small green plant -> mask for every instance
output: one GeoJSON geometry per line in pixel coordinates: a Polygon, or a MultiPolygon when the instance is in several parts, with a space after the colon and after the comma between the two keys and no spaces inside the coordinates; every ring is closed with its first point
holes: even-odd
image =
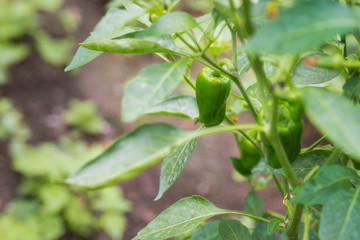
{"type": "Polygon", "coordinates": [[[360,164],[360,111],[359,107],[360,91],[360,33],[360,12],[358,0],[266,0],[250,1],[218,0],[208,1],[212,11],[196,18],[183,11],[175,11],[178,0],[133,1],[116,1],[118,7],[110,8],[89,37],[82,43],[66,71],[79,67],[91,61],[105,52],[121,54],[155,54],[165,62],[148,66],[126,84],[122,102],[122,121],[133,122],[145,114],[164,115],[200,120],[204,125],[193,131],[186,131],[165,123],[145,124],[122,136],[103,152],[67,180],[68,184],[89,189],[103,187],[135,177],[145,169],[162,161],[159,191],[155,199],[160,199],[173,184],[184,168],[195,150],[198,137],[225,132],[232,132],[239,147],[241,157],[232,158],[236,170],[247,177],[251,189],[244,203],[245,211],[222,209],[215,206],[203,197],[193,196],[181,199],[163,212],[138,233],[133,239],[159,240],[172,238],[196,240],[201,239],[275,239],[276,234],[282,239],[358,240],[360,235],[358,224],[360,220],[360,180],[358,168],[360,164]],[[268,186],[271,178],[283,198],[287,216],[264,210],[264,206],[256,191],[268,186]],[[231,79],[229,96],[222,86],[209,84],[203,89],[201,85],[204,78],[194,80],[190,77],[197,74],[193,62],[197,62],[213,70],[216,76],[231,79]],[[304,114],[323,136],[306,148],[301,148],[304,114]],[[254,220],[256,226],[248,228],[241,221],[225,218],[199,226],[213,216],[230,214],[248,217],[254,220]],[[194,90],[192,95],[172,95],[181,82],[194,90]],[[241,117],[245,109],[254,117],[251,124],[239,124],[235,121],[241,117]],[[245,81],[243,75],[253,69],[253,82],[245,81]],[[226,101],[225,116],[221,104],[226,101]],[[331,145],[320,146],[327,139],[331,145]],[[269,175],[265,178],[259,177],[258,173],[269,175]]]}
{"type": "MultiPolygon", "coordinates": [[[[117,187],[88,192],[66,188],[56,182],[73,174],[75,170],[102,151],[102,144],[96,143],[89,146],[81,139],[79,134],[74,132],[60,138],[57,143],[44,143],[38,146],[33,146],[26,143],[30,136],[30,131],[24,123],[21,115],[12,105],[9,99],[0,98],[0,135],[3,140],[10,139],[10,152],[13,168],[22,175],[23,179],[17,190],[17,197],[7,205],[5,212],[0,215],[0,225],[1,239],[8,240],[16,240],[25,238],[31,240],[53,240],[58,239],[66,233],[70,233],[75,236],[89,237],[98,231],[103,230],[113,239],[121,239],[126,225],[125,213],[131,210],[131,203],[123,198],[121,190],[117,187]]],[[[94,115],[87,115],[86,121],[97,122],[101,117],[94,115]]],[[[79,106],[96,106],[91,102],[78,102],[79,106]]],[[[70,109],[65,115],[72,114],[70,109]]]]}
{"type": "Polygon", "coordinates": [[[25,59],[31,52],[31,48],[35,48],[42,58],[49,63],[58,66],[64,65],[68,61],[72,49],[74,38],[74,33],[77,28],[78,23],[80,19],[79,14],[74,9],[66,8],[61,8],[63,4],[63,0],[49,0],[45,1],[33,0],[2,0],[0,3],[0,23],[1,27],[0,32],[0,84],[4,84],[8,78],[8,74],[9,68],[25,59]],[[44,30],[42,25],[46,16],[43,12],[51,13],[55,16],[59,25],[63,30],[64,34],[64,38],[55,38],[51,36],[44,30]],[[32,42],[23,38],[30,35],[34,41],[32,42]]]}
{"type": "Polygon", "coordinates": [[[73,99],[69,103],[69,110],[64,114],[64,118],[67,124],[77,128],[88,134],[99,134],[104,127],[105,122],[99,114],[96,106],[94,102],[90,101],[81,101],[73,99]]]}

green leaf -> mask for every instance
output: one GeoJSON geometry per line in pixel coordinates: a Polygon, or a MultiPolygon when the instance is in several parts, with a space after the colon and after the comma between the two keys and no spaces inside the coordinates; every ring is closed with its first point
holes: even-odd
{"type": "Polygon", "coordinates": [[[86,188],[95,188],[127,180],[136,176],[145,169],[155,164],[170,153],[172,147],[176,145],[179,140],[192,133],[188,131],[184,131],[167,124],[156,123],[142,126],[129,133],[122,136],[118,139],[107,149],[99,156],[84,166],[74,175],[66,180],[66,183],[86,188]]]}
{"type": "Polygon", "coordinates": [[[195,119],[199,117],[199,111],[197,105],[196,100],[194,97],[186,95],[179,95],[177,96],[173,96],[158,104],[146,111],[145,113],[153,115],[163,115],[180,117],[187,118],[195,119]]]}
{"type": "Polygon", "coordinates": [[[223,240],[251,240],[251,238],[249,230],[240,222],[234,219],[222,218],[219,224],[219,234],[223,240]]]}
{"type": "MultiPolygon", "coordinates": [[[[319,149],[315,149],[317,150],[313,150],[306,153],[301,153],[297,159],[293,162],[291,164],[292,168],[295,173],[296,177],[305,177],[310,170],[317,165],[321,166],[322,165],[323,165],[330,156],[331,155],[331,151],[319,149]]],[[[281,171],[283,175],[284,174],[282,169],[281,171]]],[[[339,161],[338,157],[336,161],[339,161]]]]}
{"type": "Polygon", "coordinates": [[[193,197],[184,198],[178,201],[163,212],[138,233],[134,240],[139,239],[143,239],[160,240],[167,239],[172,237],[177,236],[191,229],[195,228],[199,224],[209,218],[218,215],[231,213],[231,210],[226,210],[220,209],[215,206],[207,200],[199,196],[191,196],[193,197]]]}
{"type": "Polygon", "coordinates": [[[252,240],[276,240],[275,235],[273,234],[269,236],[267,233],[268,225],[267,223],[263,222],[259,222],[256,226],[252,234],[252,240]]]}
{"type": "Polygon", "coordinates": [[[213,221],[202,226],[191,236],[190,240],[222,240],[222,238],[220,237],[218,229],[219,229],[219,225],[220,221],[218,219],[217,221],[213,221]]]}
{"type": "Polygon", "coordinates": [[[172,12],[170,13],[162,16],[156,21],[146,30],[145,30],[144,34],[150,36],[155,36],[170,35],[174,33],[177,33],[193,29],[197,26],[196,21],[192,16],[184,12],[172,12]]]}
{"type": "Polygon", "coordinates": [[[311,88],[306,88],[302,94],[302,99],[306,113],[313,124],[337,146],[346,153],[360,160],[360,149],[358,144],[360,141],[360,126],[359,122],[360,116],[360,109],[349,100],[335,93],[327,91],[323,89],[311,88]]]}
{"type": "Polygon", "coordinates": [[[190,159],[196,147],[197,139],[193,139],[185,143],[174,148],[169,155],[164,158],[162,165],[161,171],[159,191],[157,196],[154,200],[159,200],[165,192],[171,187],[178,177],[183,170],[190,159]]]}
{"type": "Polygon", "coordinates": [[[238,71],[238,76],[240,76],[247,72],[251,69],[251,65],[246,55],[247,54],[243,54],[237,57],[237,61],[238,67],[237,65],[238,71]]]}
{"type": "MultiPolygon", "coordinates": [[[[328,158],[331,154],[331,151],[328,150],[316,149],[306,153],[301,153],[295,161],[291,163],[292,168],[294,172],[297,177],[304,177],[311,169],[317,165],[323,165],[328,158]]],[[[265,158],[263,158],[259,163],[252,171],[254,173],[261,173],[270,175],[275,174],[281,174],[285,176],[284,170],[280,169],[275,169],[270,166],[267,162],[265,158]]],[[[336,160],[339,161],[339,159],[336,160]]]]}
{"type": "MultiPolygon", "coordinates": [[[[88,38],[84,42],[84,43],[114,38],[115,37],[134,31],[133,28],[125,28],[126,25],[134,20],[143,14],[141,11],[130,12],[123,9],[118,9],[114,8],[114,9],[109,10],[106,14],[96,26],[94,30],[88,38]]],[[[102,54],[102,52],[87,49],[83,47],[79,47],[74,57],[69,65],[65,69],[65,71],[69,71],[73,69],[77,68],[93,60],[102,54]]]]}
{"type": "Polygon", "coordinates": [[[256,54],[266,53],[279,54],[294,54],[301,53],[305,51],[318,48],[330,38],[337,34],[344,34],[358,27],[358,20],[354,11],[350,8],[346,8],[337,2],[323,1],[309,1],[304,2],[300,1],[291,8],[284,10],[276,20],[270,22],[259,29],[249,41],[246,49],[250,52],[256,54]]]}
{"type": "Polygon", "coordinates": [[[273,235],[278,228],[280,223],[281,223],[281,219],[280,219],[274,218],[276,219],[272,219],[268,224],[267,227],[267,231],[266,231],[268,236],[269,236],[273,235]]]}
{"type": "Polygon", "coordinates": [[[318,204],[323,203],[330,198],[339,191],[344,190],[350,189],[352,185],[350,181],[354,176],[354,173],[351,172],[351,169],[337,165],[329,165],[321,168],[314,178],[312,179],[302,187],[292,201],[297,203],[312,204],[318,204]]]}
{"type": "MultiPolygon", "coordinates": [[[[304,85],[315,84],[325,82],[331,80],[340,74],[341,74],[341,70],[337,70],[327,69],[319,67],[314,66],[310,66],[305,62],[303,58],[296,66],[292,77],[292,81],[297,85],[304,85]]],[[[316,57],[325,55],[327,54],[321,53],[313,53],[306,56],[304,57],[316,57]]]]}
{"type": "Polygon", "coordinates": [[[186,62],[181,60],[172,63],[154,64],[142,69],[140,73],[126,85],[122,102],[122,120],[125,122],[130,122],[136,120],[141,115],[146,112],[151,108],[158,104],[168,97],[173,92],[180,82],[187,67],[186,62]]]}
{"type": "Polygon", "coordinates": [[[343,86],[343,95],[356,102],[356,103],[360,103],[360,78],[358,77],[354,77],[354,78],[347,80],[345,84],[343,86]]]}
{"type": "Polygon", "coordinates": [[[351,240],[360,239],[360,230],[359,226],[360,218],[360,187],[356,191],[352,190],[342,191],[335,195],[336,196],[329,197],[323,209],[322,214],[320,221],[320,225],[319,234],[321,239],[332,240],[351,240]]]}
{"type": "Polygon", "coordinates": [[[262,200],[258,197],[254,191],[250,191],[247,196],[245,200],[244,207],[245,211],[249,213],[253,214],[257,216],[262,216],[264,213],[264,205],[262,200]]]}
{"type": "Polygon", "coordinates": [[[129,33],[117,38],[109,40],[110,39],[105,40],[83,43],[79,45],[92,50],[111,53],[126,54],[138,54],[157,53],[180,54],[186,54],[179,49],[178,49],[173,40],[171,36],[167,35],[163,36],[148,36],[144,35],[144,31],[138,31],[129,33]]]}

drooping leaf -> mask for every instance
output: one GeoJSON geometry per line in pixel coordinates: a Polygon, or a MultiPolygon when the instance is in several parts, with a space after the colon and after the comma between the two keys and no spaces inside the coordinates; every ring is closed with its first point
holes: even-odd
{"type": "Polygon", "coordinates": [[[160,199],[165,192],[169,189],[176,180],[190,159],[196,147],[197,139],[193,139],[181,145],[174,148],[169,155],[164,158],[162,165],[161,171],[159,191],[157,197],[154,199],[156,200],[160,199]]]}
{"type": "Polygon", "coordinates": [[[173,92],[180,82],[187,67],[186,62],[180,60],[172,63],[154,64],[145,68],[133,79],[126,85],[122,102],[122,121],[129,122],[136,120],[141,115],[164,100],[173,92]]]}
{"type": "Polygon", "coordinates": [[[301,53],[305,51],[318,48],[322,44],[326,42],[329,38],[337,34],[344,34],[358,27],[358,19],[354,11],[350,8],[344,7],[337,2],[323,1],[301,1],[292,7],[283,11],[278,18],[266,24],[256,32],[254,36],[250,39],[246,48],[250,52],[256,54],[262,53],[283,54],[294,54],[301,53]]]}
{"type": "Polygon", "coordinates": [[[262,216],[264,213],[264,205],[262,200],[258,197],[254,191],[250,191],[245,199],[245,201],[244,208],[246,212],[253,214],[257,216],[262,216]]]}
{"type": "Polygon", "coordinates": [[[86,188],[96,188],[127,180],[136,176],[145,169],[157,163],[169,153],[174,145],[180,140],[192,132],[181,130],[170,125],[158,123],[142,126],[129,133],[122,136],[100,155],[84,166],[74,175],[65,181],[69,184],[86,188]]]}
{"type": "Polygon", "coordinates": [[[92,50],[111,53],[126,54],[136,54],[159,53],[179,54],[183,55],[185,53],[178,49],[175,43],[170,35],[158,36],[149,36],[143,35],[144,31],[138,31],[136,32],[132,32],[110,40],[110,39],[83,43],[79,45],[92,50]]]}
{"type": "Polygon", "coordinates": [[[301,188],[297,194],[292,200],[294,202],[308,204],[318,204],[323,203],[330,198],[335,194],[340,191],[350,189],[352,185],[350,179],[354,177],[354,173],[351,172],[351,169],[337,165],[329,165],[321,168],[314,178],[307,183],[301,188]]]}
{"type": "Polygon", "coordinates": [[[218,215],[231,213],[231,210],[226,210],[220,209],[215,206],[207,200],[199,196],[191,196],[193,197],[184,198],[178,201],[174,204],[164,211],[144,228],[138,233],[134,240],[139,239],[143,239],[160,240],[167,239],[172,237],[177,236],[189,230],[195,228],[199,224],[209,218],[218,215]]]}
{"type": "Polygon", "coordinates": [[[327,91],[323,89],[311,88],[305,88],[302,94],[302,99],[306,113],[313,124],[337,146],[346,153],[360,160],[360,149],[358,145],[360,141],[360,126],[359,122],[360,116],[360,108],[354,105],[350,100],[335,93],[327,91]]]}
{"type": "Polygon", "coordinates": [[[320,223],[319,234],[321,239],[332,240],[351,240],[360,239],[360,230],[359,226],[360,218],[360,187],[356,191],[354,190],[342,191],[328,198],[322,212],[320,223]]]}
{"type": "Polygon", "coordinates": [[[153,115],[163,115],[180,117],[187,118],[195,119],[199,117],[199,111],[197,105],[196,100],[194,97],[186,95],[176,95],[178,96],[173,96],[158,104],[146,111],[145,113],[153,115]]]}
{"type": "Polygon", "coordinates": [[[222,240],[222,239],[219,234],[219,232],[218,230],[220,221],[218,219],[217,221],[213,221],[202,226],[191,236],[190,240],[222,240]]]}
{"type": "Polygon", "coordinates": [[[144,34],[150,36],[156,36],[169,35],[193,29],[197,26],[196,21],[192,16],[187,13],[178,11],[177,11],[162,16],[156,21],[146,30],[145,30],[144,34]]]}
{"type": "MultiPolygon", "coordinates": [[[[123,9],[118,9],[114,8],[114,9],[109,10],[99,23],[95,26],[94,30],[88,38],[84,42],[84,43],[114,38],[115,37],[134,31],[133,28],[129,27],[125,28],[127,24],[133,21],[144,13],[138,11],[130,12],[123,9]]],[[[69,71],[76,68],[81,66],[93,60],[102,54],[102,52],[91,50],[80,46],[77,51],[71,62],[65,69],[65,71],[69,71]]]]}
{"type": "MultiPolygon", "coordinates": [[[[325,82],[331,80],[337,76],[341,73],[341,70],[335,70],[323,68],[315,66],[310,66],[305,62],[303,58],[296,66],[292,77],[292,81],[297,85],[304,85],[315,84],[325,82]]],[[[321,56],[327,54],[321,53],[315,53],[305,56],[306,57],[316,57],[321,56]]]]}
{"type": "Polygon", "coordinates": [[[219,224],[219,235],[221,236],[222,240],[251,240],[251,236],[249,231],[246,226],[245,227],[242,223],[237,220],[225,218],[222,218],[219,224]]]}

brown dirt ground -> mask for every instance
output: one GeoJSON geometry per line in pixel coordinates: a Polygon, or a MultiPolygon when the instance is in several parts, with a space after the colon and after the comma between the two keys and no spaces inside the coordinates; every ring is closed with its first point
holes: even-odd
{"type": "MultiPolygon", "coordinates": [[[[49,119],[59,118],[62,112],[66,109],[68,100],[72,98],[91,99],[96,102],[101,112],[110,124],[110,130],[96,140],[106,141],[132,129],[138,124],[145,122],[161,120],[169,122],[183,128],[189,129],[194,128],[193,123],[187,119],[183,121],[172,118],[161,118],[151,117],[142,119],[132,124],[124,124],[120,122],[120,105],[124,82],[135,75],[144,66],[159,60],[152,55],[136,56],[118,56],[105,54],[96,60],[79,69],[77,73],[63,73],[63,68],[50,66],[44,62],[36,54],[12,69],[13,77],[10,84],[0,88],[0,94],[11,98],[18,109],[24,114],[25,118],[33,133],[32,143],[36,144],[45,141],[54,141],[67,130],[64,124],[49,124],[49,119]]],[[[203,196],[218,206],[223,208],[243,210],[243,203],[248,191],[247,183],[235,183],[232,178],[232,167],[228,157],[238,155],[233,137],[229,134],[220,134],[200,139],[196,150],[191,160],[177,181],[160,201],[153,201],[157,193],[160,173],[160,165],[155,166],[145,171],[136,178],[120,185],[124,192],[125,197],[134,203],[134,210],[127,214],[128,224],[124,239],[130,239],[142,228],[162,211],[181,198],[197,194],[203,196]]],[[[0,143],[0,184],[1,208],[14,196],[16,187],[19,182],[19,175],[12,171],[10,165],[10,160],[6,152],[6,143],[0,143]]],[[[78,34],[78,41],[85,39],[96,23],[104,13],[102,9],[103,2],[99,1],[81,0],[69,3],[79,8],[83,17],[83,23],[80,27],[78,34]]],[[[282,200],[279,192],[268,189],[259,192],[260,197],[264,200],[266,209],[283,212],[282,200]]],[[[313,134],[313,128],[308,127],[304,135],[304,143],[310,142],[318,136],[313,134]]],[[[251,118],[249,114],[245,114],[240,122],[248,122],[251,118]]],[[[103,234],[99,234],[95,239],[102,240],[108,239],[103,234]]]]}

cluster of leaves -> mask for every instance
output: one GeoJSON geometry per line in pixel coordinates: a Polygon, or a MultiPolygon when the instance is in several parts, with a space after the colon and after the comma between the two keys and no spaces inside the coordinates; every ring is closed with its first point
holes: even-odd
{"type": "MultiPolygon", "coordinates": [[[[125,213],[131,210],[131,203],[123,198],[121,190],[116,187],[90,192],[85,192],[74,189],[69,189],[56,182],[69,176],[82,165],[102,151],[103,147],[98,143],[88,145],[80,138],[79,134],[71,133],[60,138],[57,143],[44,143],[38,146],[33,146],[26,143],[30,136],[30,132],[23,120],[21,114],[14,108],[9,99],[0,98],[0,120],[1,138],[10,140],[9,152],[12,159],[13,168],[23,176],[23,180],[17,190],[17,197],[7,205],[6,209],[0,216],[0,230],[2,238],[6,240],[21,239],[25,236],[30,240],[44,239],[49,240],[55,240],[67,233],[79,236],[88,237],[103,229],[112,239],[121,239],[126,225],[125,213]]],[[[93,103],[76,101],[77,106],[90,106],[91,112],[86,113],[86,120],[93,122],[105,122],[96,113],[93,103]]],[[[79,112],[79,117],[73,110],[65,112],[64,118],[69,115],[76,119],[80,119],[84,116],[83,112],[79,112]]],[[[85,129],[93,134],[100,130],[97,125],[92,128],[88,125],[85,129]]]]}
{"type": "MultiPolygon", "coordinates": [[[[150,65],[144,69],[126,85],[122,102],[122,121],[131,123],[145,114],[167,115],[197,120],[199,113],[194,95],[172,95],[182,81],[196,91],[196,85],[191,77],[193,62],[198,62],[227,76],[233,81],[233,89],[228,101],[226,121],[220,127],[187,131],[162,123],[142,125],[131,132],[122,136],[107,149],[67,180],[68,184],[90,189],[106,186],[133,178],[146,168],[162,161],[159,191],[156,199],[160,199],[176,180],[193,154],[199,137],[220,132],[233,132],[237,141],[240,136],[251,139],[243,130],[248,129],[259,131],[265,137],[253,139],[263,155],[262,161],[253,169],[253,173],[270,174],[284,198],[287,217],[274,213],[264,213],[255,192],[250,192],[248,197],[257,198],[255,208],[247,208],[245,212],[219,209],[202,197],[196,196],[181,199],[148,224],[134,239],[166,239],[177,236],[181,239],[274,239],[274,232],[279,230],[281,239],[298,239],[359,240],[360,230],[357,226],[360,214],[359,173],[356,169],[360,161],[360,114],[359,103],[360,95],[359,2],[355,0],[276,0],[242,1],[212,0],[212,12],[196,18],[182,11],[173,11],[179,0],[159,1],[129,1],[120,1],[120,8],[110,8],[91,34],[80,46],[66,71],[82,66],[106,52],[121,54],[155,54],[163,59],[164,63],[150,65]],[[285,102],[300,113],[303,109],[312,123],[324,136],[308,148],[303,148],[297,158],[290,162],[284,148],[293,142],[282,142],[279,136],[278,117],[279,101],[285,102]],[[259,221],[252,233],[238,220],[224,219],[207,224],[194,231],[202,222],[215,215],[232,214],[250,217],[259,221]],[[281,166],[278,170],[271,168],[266,157],[264,138],[265,138],[281,166]],[[258,124],[239,124],[235,121],[244,110],[249,110],[258,124]],[[241,77],[252,68],[256,79],[254,84],[245,88],[241,77]],[[317,147],[326,139],[332,142],[330,146],[317,147]],[[225,56],[230,45],[231,60],[225,56]],[[219,61],[219,56],[225,57],[219,61]]],[[[255,175],[249,177],[250,184],[255,175]]]]}
{"type": "Polygon", "coordinates": [[[78,23],[80,19],[79,13],[70,8],[62,9],[63,0],[50,0],[46,1],[34,0],[29,0],[25,1],[19,0],[4,0],[0,2],[0,55],[2,56],[0,60],[0,84],[5,83],[8,77],[8,71],[11,66],[20,62],[26,58],[31,53],[31,49],[35,47],[37,51],[46,62],[55,65],[64,65],[68,60],[70,56],[74,39],[74,34],[77,28],[78,23]],[[60,38],[56,38],[49,35],[43,28],[48,16],[45,14],[52,14],[56,19],[58,26],[64,32],[64,37],[60,38]],[[25,37],[30,35],[33,41],[29,41],[25,37]]]}

